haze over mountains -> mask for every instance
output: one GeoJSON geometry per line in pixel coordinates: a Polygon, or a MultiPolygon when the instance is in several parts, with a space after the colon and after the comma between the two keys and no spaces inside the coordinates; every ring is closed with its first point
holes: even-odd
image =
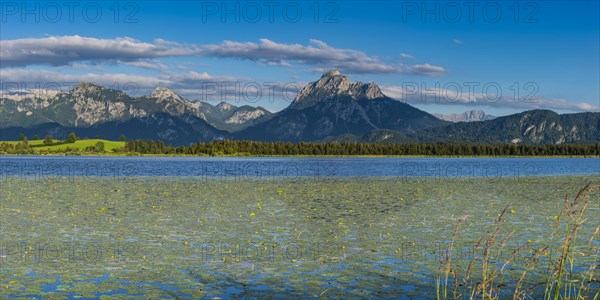
{"type": "Polygon", "coordinates": [[[483,110],[470,110],[460,114],[432,114],[440,119],[452,122],[470,122],[490,120],[497,118],[491,115],[486,114],[483,110]]]}
{"type": "Polygon", "coordinates": [[[116,139],[123,133],[130,139],[159,139],[175,145],[222,139],[238,139],[264,141],[330,141],[397,142],[540,143],[552,144],[569,143],[594,143],[600,140],[600,113],[559,114],[545,110],[535,110],[498,118],[486,114],[482,111],[470,111],[463,114],[445,115],[433,115],[409,105],[386,96],[375,83],[352,82],[337,71],[329,71],[300,90],[293,102],[280,112],[272,113],[261,107],[243,106],[238,107],[227,103],[214,104],[186,99],[168,89],[159,87],[147,96],[132,97],[121,91],[106,88],[88,83],[81,83],[67,93],[34,93],[16,92],[0,94],[0,139],[5,140],[14,140],[22,133],[29,136],[50,134],[57,138],[63,138],[72,131],[81,137],[99,136],[106,139],[116,139]]]}

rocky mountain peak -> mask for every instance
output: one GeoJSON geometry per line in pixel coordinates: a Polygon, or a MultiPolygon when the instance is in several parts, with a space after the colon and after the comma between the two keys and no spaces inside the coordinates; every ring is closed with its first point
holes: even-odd
{"type": "Polygon", "coordinates": [[[323,74],[319,80],[308,84],[300,90],[290,107],[297,109],[312,106],[324,100],[331,99],[342,96],[350,97],[355,100],[373,99],[385,97],[378,86],[374,82],[368,83],[357,82],[351,83],[349,79],[345,76],[341,75],[339,71],[335,70],[331,70],[323,74]]]}
{"type": "Polygon", "coordinates": [[[154,89],[150,95],[150,97],[155,98],[159,100],[173,99],[181,101],[183,101],[183,98],[169,89],[164,87],[158,87],[154,89]]]}
{"type": "Polygon", "coordinates": [[[99,91],[103,89],[102,87],[92,83],[86,82],[81,82],[73,88],[72,92],[77,93],[75,94],[82,93],[93,93],[99,91]]]}
{"type": "Polygon", "coordinates": [[[225,102],[222,102],[217,105],[217,108],[222,111],[228,111],[233,109],[234,107],[234,106],[225,102]]]}
{"type": "Polygon", "coordinates": [[[341,73],[337,70],[330,70],[328,71],[321,76],[323,77],[328,77],[341,76],[341,73]]]}
{"type": "Polygon", "coordinates": [[[13,101],[19,101],[27,99],[35,99],[48,100],[52,99],[62,92],[56,89],[31,89],[33,90],[17,91],[0,91],[0,98],[9,99],[13,101]]]}
{"type": "Polygon", "coordinates": [[[355,82],[350,86],[349,93],[357,98],[375,99],[385,97],[385,95],[381,91],[378,85],[373,82],[366,84],[359,82],[355,82]]]}

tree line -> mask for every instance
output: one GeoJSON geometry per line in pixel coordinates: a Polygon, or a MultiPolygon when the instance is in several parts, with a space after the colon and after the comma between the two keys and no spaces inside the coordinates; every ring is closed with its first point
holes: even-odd
{"type": "MultiPolygon", "coordinates": [[[[30,144],[28,137],[23,134],[19,135],[19,143],[0,142],[0,154],[36,154],[35,148],[68,144],[72,144],[81,139],[75,135],[72,131],[65,140],[55,140],[51,135],[47,134],[42,141],[42,143],[30,144]]],[[[79,152],[81,149],[84,152],[99,152],[97,153],[105,152],[105,144],[103,141],[99,141],[94,145],[85,147],[84,150],[74,146],[70,147],[68,146],[62,149],[58,149],[53,151],[58,153],[79,152]]],[[[33,136],[33,140],[39,140],[39,136],[37,134],[33,136]]],[[[125,135],[120,136],[121,141],[125,141],[125,135]]],[[[83,138],[86,140],[89,138],[85,137],[83,138]]],[[[99,140],[99,137],[95,138],[99,140]]]]}
{"type": "MultiPolygon", "coordinates": [[[[133,140],[125,142],[125,147],[112,150],[119,153],[173,155],[224,156],[228,155],[245,156],[263,156],[326,155],[341,156],[348,155],[365,156],[369,155],[376,156],[414,155],[421,156],[600,156],[600,143],[592,144],[561,144],[557,145],[509,144],[471,144],[449,143],[408,143],[404,144],[384,143],[374,143],[336,142],[318,143],[264,142],[229,140],[201,142],[188,146],[176,146],[168,145],[160,140],[133,140]]],[[[66,140],[57,142],[47,137],[42,145],[29,145],[26,137],[18,143],[12,143],[0,142],[0,153],[11,154],[36,154],[35,148],[46,145],[55,145],[75,142],[77,138],[74,134],[69,136],[66,140]]],[[[71,152],[75,151],[92,152],[104,152],[104,143],[100,142],[84,149],[68,148],[59,150],[55,152],[71,152]]]]}
{"type": "Polygon", "coordinates": [[[133,140],[125,143],[125,152],[134,152],[142,154],[162,154],[207,155],[215,156],[226,155],[250,155],[254,156],[285,155],[410,155],[437,156],[569,156],[600,156],[600,143],[592,144],[561,144],[557,145],[495,144],[419,143],[396,144],[386,143],[341,143],[337,142],[317,143],[262,142],[229,140],[205,142],[201,142],[188,146],[182,146],[174,147],[161,141],[147,140],[133,140]]]}

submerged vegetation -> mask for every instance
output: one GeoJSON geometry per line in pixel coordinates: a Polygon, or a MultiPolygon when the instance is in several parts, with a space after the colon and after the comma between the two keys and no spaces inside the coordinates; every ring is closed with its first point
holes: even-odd
{"type": "Polygon", "coordinates": [[[169,177],[60,177],[28,178],[7,176],[0,178],[2,249],[0,280],[3,296],[21,298],[38,295],[42,298],[115,297],[132,296],[194,298],[297,298],[432,298],[437,294],[439,298],[523,298],[594,299],[599,288],[598,269],[597,213],[600,208],[597,176],[493,178],[465,178],[449,182],[430,179],[382,178],[246,178],[224,179],[169,177]],[[563,202],[564,194],[574,195],[586,183],[593,183],[572,201],[563,202]]]}

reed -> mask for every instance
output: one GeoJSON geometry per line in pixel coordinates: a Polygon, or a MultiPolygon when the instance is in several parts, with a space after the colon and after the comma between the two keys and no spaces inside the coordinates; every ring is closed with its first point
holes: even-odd
{"type": "MultiPolygon", "coordinates": [[[[440,254],[440,269],[436,282],[437,299],[507,299],[507,293],[502,293],[502,288],[509,288],[505,282],[507,269],[518,254],[531,244],[528,240],[506,255],[504,250],[510,238],[517,233],[513,230],[504,234],[507,223],[507,212],[511,206],[506,206],[498,216],[489,230],[478,240],[473,250],[473,255],[466,269],[463,272],[458,264],[453,264],[453,249],[460,233],[460,226],[466,220],[467,216],[461,217],[456,223],[454,232],[444,254],[440,254]],[[452,285],[452,293],[447,292],[452,285]]],[[[600,231],[600,225],[596,228],[586,245],[577,245],[577,236],[582,224],[588,220],[584,215],[588,207],[591,193],[595,190],[600,189],[600,185],[592,185],[588,184],[580,189],[573,201],[569,201],[569,195],[565,197],[563,208],[556,218],[556,225],[551,237],[559,237],[557,256],[555,261],[550,254],[550,271],[545,281],[524,286],[532,270],[542,266],[534,265],[522,272],[514,285],[513,299],[533,299],[543,286],[543,298],[547,300],[570,299],[599,299],[600,290],[595,291],[591,290],[593,284],[598,282],[595,275],[596,264],[591,264],[584,272],[576,272],[578,248],[588,246],[595,250],[595,261],[598,261],[600,249],[592,243],[600,231]]],[[[546,246],[534,251],[533,261],[540,262],[543,255],[547,255],[550,248],[546,246]]]]}

